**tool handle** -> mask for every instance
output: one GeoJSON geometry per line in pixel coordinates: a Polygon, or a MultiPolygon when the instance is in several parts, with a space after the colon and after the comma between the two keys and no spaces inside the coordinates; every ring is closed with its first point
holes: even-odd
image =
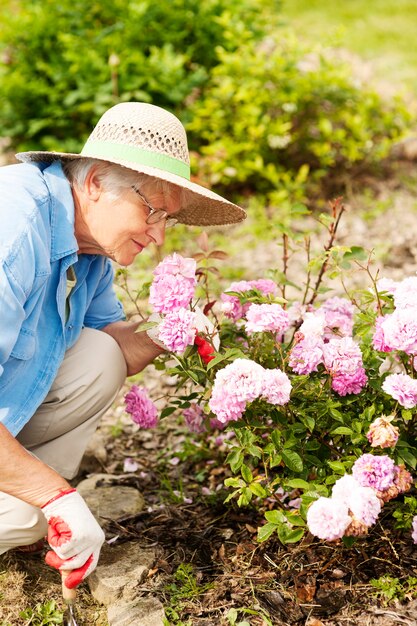
{"type": "Polygon", "coordinates": [[[65,585],[65,581],[68,576],[71,572],[72,571],[66,570],[61,570],[62,584],[62,593],[64,600],[68,603],[72,603],[75,601],[77,593],[76,588],[70,589],[65,585]]]}

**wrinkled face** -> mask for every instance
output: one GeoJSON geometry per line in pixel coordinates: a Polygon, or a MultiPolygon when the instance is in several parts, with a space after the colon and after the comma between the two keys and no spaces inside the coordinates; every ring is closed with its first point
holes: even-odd
{"type": "MultiPolygon", "coordinates": [[[[103,189],[98,181],[93,184],[86,180],[86,189],[79,194],[78,198],[74,197],[76,207],[75,232],[79,247],[79,253],[100,254],[108,257],[123,266],[130,265],[141,251],[151,243],[161,245],[164,240],[166,224],[164,220],[148,225],[146,221],[151,210],[135,191],[129,187],[116,199],[113,194],[103,189]]],[[[180,210],[180,192],[172,191],[169,196],[164,195],[155,184],[150,183],[141,189],[148,203],[155,209],[165,209],[169,215],[173,215],[180,210]]]]}

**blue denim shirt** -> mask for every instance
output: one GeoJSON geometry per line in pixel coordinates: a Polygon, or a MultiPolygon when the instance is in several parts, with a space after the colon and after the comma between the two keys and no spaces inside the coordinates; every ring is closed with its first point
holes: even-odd
{"type": "Polygon", "coordinates": [[[103,256],[86,254],[77,255],[78,248],[74,233],[74,206],[70,186],[58,161],[52,164],[18,164],[0,168],[0,420],[13,435],[17,434],[31,417],[47,395],[67,349],[76,342],[84,326],[99,329],[108,324],[124,318],[122,307],[113,290],[113,270],[110,260],[103,256]],[[66,294],[67,270],[72,264],[77,280],[69,298],[69,316],[66,316],[66,294]]]}

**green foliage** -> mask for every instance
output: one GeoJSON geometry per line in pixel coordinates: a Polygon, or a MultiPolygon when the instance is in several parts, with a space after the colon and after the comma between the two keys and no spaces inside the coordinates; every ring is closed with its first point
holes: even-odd
{"type": "Polygon", "coordinates": [[[402,581],[398,578],[392,577],[387,575],[381,577],[378,579],[372,579],[370,582],[375,589],[374,594],[382,603],[385,606],[389,605],[393,600],[409,600],[417,596],[417,578],[413,577],[408,577],[402,581]]]}
{"type": "Polygon", "coordinates": [[[191,626],[191,621],[184,622],[180,620],[180,615],[184,608],[186,602],[196,599],[210,589],[214,584],[208,583],[201,585],[198,582],[194,573],[192,564],[181,563],[174,574],[174,582],[166,586],[165,591],[169,597],[169,604],[165,609],[165,617],[164,622],[165,626],[191,626]]]}
{"type": "Polygon", "coordinates": [[[259,610],[244,608],[243,606],[238,608],[231,608],[228,612],[226,616],[228,620],[230,626],[250,626],[250,622],[246,621],[237,621],[239,618],[239,614],[254,616],[261,618],[263,626],[273,626],[273,623],[263,609],[260,608],[259,610]]]}
{"type": "Polygon", "coordinates": [[[35,149],[77,151],[90,132],[94,123],[107,108],[120,101],[136,100],[149,102],[181,112],[185,101],[195,88],[205,84],[212,67],[219,62],[218,53],[220,49],[231,51],[251,40],[261,38],[275,17],[279,4],[278,0],[263,0],[261,11],[259,0],[158,0],[108,0],[86,3],[81,0],[35,0],[15,3],[9,12],[4,11],[0,39],[1,58],[0,65],[0,119],[3,136],[11,138],[12,147],[18,150],[35,149]]]}
{"type": "Polygon", "coordinates": [[[393,513],[393,516],[396,520],[395,524],[395,528],[403,530],[410,530],[412,527],[413,518],[417,515],[417,498],[410,496],[404,496],[404,502],[399,504],[393,513]]]}
{"type": "Polygon", "coordinates": [[[49,626],[53,624],[63,624],[63,613],[58,609],[55,600],[51,600],[43,603],[36,604],[35,608],[29,608],[22,612],[19,616],[26,620],[25,624],[32,626],[49,626]]]}
{"type": "Polygon", "coordinates": [[[213,69],[211,79],[204,89],[203,97],[196,99],[191,108],[192,120],[188,125],[192,143],[199,152],[197,164],[201,178],[240,193],[250,190],[265,194],[270,205],[279,206],[289,198],[293,202],[302,200],[307,185],[311,191],[314,182],[324,178],[333,180],[336,175],[340,180],[357,165],[363,167],[375,164],[387,155],[392,143],[398,139],[409,124],[410,118],[405,106],[398,101],[386,102],[371,88],[357,85],[349,67],[318,49],[307,48],[289,31],[281,31],[279,37],[267,39],[261,43],[254,41],[236,51],[219,50],[220,63],[213,69]]]}

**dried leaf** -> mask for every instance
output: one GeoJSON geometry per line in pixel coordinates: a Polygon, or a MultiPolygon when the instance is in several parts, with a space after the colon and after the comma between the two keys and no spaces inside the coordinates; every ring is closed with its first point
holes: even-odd
{"type": "Polygon", "coordinates": [[[202,250],[206,253],[208,252],[208,236],[207,234],[204,230],[198,237],[197,239],[197,243],[202,250]]]}
{"type": "Polygon", "coordinates": [[[204,305],[203,312],[206,316],[207,314],[212,308],[215,305],[216,301],[216,300],[208,302],[205,306],[204,305]]]}
{"type": "Polygon", "coordinates": [[[192,255],[192,257],[196,262],[200,262],[202,260],[206,258],[205,254],[200,253],[196,253],[192,255]]]}
{"type": "Polygon", "coordinates": [[[158,572],[158,568],[153,568],[155,569],[150,569],[148,572],[147,577],[149,578],[153,576],[158,572]]]}
{"type": "Polygon", "coordinates": [[[315,582],[308,583],[297,585],[296,590],[297,597],[301,602],[305,602],[307,603],[311,602],[314,598],[316,591],[316,586],[315,582]]]}
{"type": "Polygon", "coordinates": [[[208,258],[210,258],[222,260],[229,258],[229,256],[226,252],[219,250],[213,250],[208,256],[208,258]]]}
{"type": "Polygon", "coordinates": [[[246,528],[248,532],[253,534],[257,533],[257,528],[254,527],[248,524],[245,524],[245,528],[246,528]]]}
{"type": "Polygon", "coordinates": [[[218,550],[218,555],[221,561],[225,562],[226,560],[225,551],[225,547],[223,543],[218,550]]]}

